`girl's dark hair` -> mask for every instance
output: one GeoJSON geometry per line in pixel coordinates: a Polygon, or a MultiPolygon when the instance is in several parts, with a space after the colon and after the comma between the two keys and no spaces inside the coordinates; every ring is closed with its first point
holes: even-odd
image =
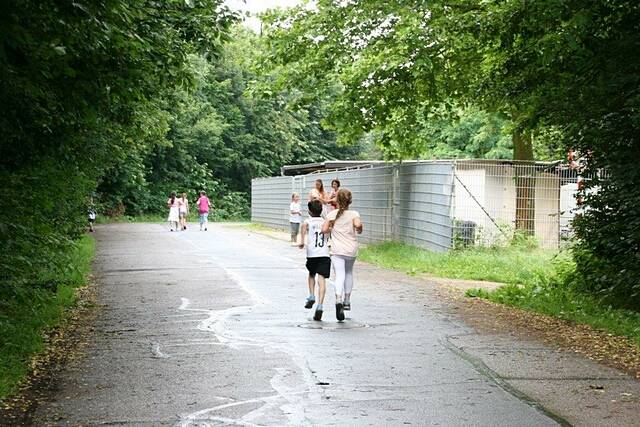
{"type": "Polygon", "coordinates": [[[203,190],[199,192],[201,193],[200,194],[201,196],[205,196],[206,194],[207,193],[203,190]]]}
{"type": "Polygon", "coordinates": [[[324,191],[323,183],[321,179],[316,179],[315,182],[320,184],[320,187],[319,192],[323,193],[324,191]]]}
{"type": "Polygon", "coordinates": [[[332,187],[334,183],[338,183],[337,184],[339,188],[341,184],[339,180],[337,179],[333,179],[331,182],[332,187]]]}
{"type": "Polygon", "coordinates": [[[323,210],[322,204],[319,200],[315,199],[313,200],[308,202],[308,207],[309,211],[313,217],[320,217],[322,213],[322,208],[323,210]]]}
{"type": "Polygon", "coordinates": [[[175,192],[171,192],[170,196],[171,204],[173,204],[175,202],[176,194],[175,192]]]}

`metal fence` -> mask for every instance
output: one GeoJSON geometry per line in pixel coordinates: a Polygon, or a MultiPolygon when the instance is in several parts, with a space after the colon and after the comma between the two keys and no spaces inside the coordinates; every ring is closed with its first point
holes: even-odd
{"type": "Polygon", "coordinates": [[[361,237],[364,242],[380,242],[391,238],[391,223],[392,195],[389,189],[392,185],[393,173],[393,166],[375,167],[317,173],[306,175],[253,179],[252,184],[252,221],[280,229],[289,229],[289,205],[293,191],[299,193],[304,212],[308,193],[314,188],[316,179],[322,179],[324,185],[329,189],[331,180],[336,178],[340,180],[343,187],[351,189],[354,195],[352,208],[359,212],[363,221],[367,224],[361,237]]]}
{"type": "Polygon", "coordinates": [[[282,229],[288,229],[289,205],[292,192],[300,193],[303,207],[316,179],[322,179],[327,189],[332,179],[336,178],[353,192],[353,209],[358,210],[366,227],[361,239],[365,242],[378,242],[386,240],[398,240],[436,251],[445,251],[455,246],[506,244],[518,234],[533,239],[542,247],[556,248],[571,235],[571,221],[577,209],[575,196],[580,178],[576,172],[558,163],[461,160],[457,161],[414,161],[316,173],[306,175],[253,179],[252,184],[252,221],[282,229]]]}
{"type": "Polygon", "coordinates": [[[435,251],[446,251],[451,247],[452,241],[453,224],[451,215],[454,178],[454,164],[450,162],[411,162],[398,166],[399,184],[394,192],[397,203],[397,216],[394,220],[398,225],[398,229],[394,239],[399,240],[435,251]]]}

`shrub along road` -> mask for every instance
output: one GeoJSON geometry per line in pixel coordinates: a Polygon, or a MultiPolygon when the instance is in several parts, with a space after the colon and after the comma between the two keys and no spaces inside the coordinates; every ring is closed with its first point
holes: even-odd
{"type": "Polygon", "coordinates": [[[84,358],[73,363],[60,375],[58,391],[37,409],[33,423],[59,425],[129,424],[142,425],[491,425],[632,425],[640,412],[640,383],[619,371],[599,365],[580,356],[506,334],[481,332],[466,325],[451,302],[441,294],[441,289],[405,275],[362,264],[358,266],[352,309],[346,322],[337,324],[329,296],[323,323],[316,323],[303,307],[305,288],[304,252],[281,241],[243,230],[212,225],[207,233],[191,229],[173,234],[156,224],[108,224],[97,228],[96,278],[99,302],[104,306],[96,321],[92,341],[84,358]]]}

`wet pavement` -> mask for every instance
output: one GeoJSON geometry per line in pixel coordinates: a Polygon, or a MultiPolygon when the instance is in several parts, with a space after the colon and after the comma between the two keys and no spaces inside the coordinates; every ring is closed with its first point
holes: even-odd
{"type": "Polygon", "coordinates": [[[94,335],[85,358],[69,367],[60,378],[59,389],[52,401],[37,408],[35,425],[50,425],[301,426],[305,425],[374,426],[434,425],[449,426],[542,426],[563,424],[596,425],[634,425],[638,418],[638,382],[613,369],[603,367],[574,355],[506,336],[481,334],[465,325],[433,288],[402,275],[357,263],[352,308],[343,324],[335,320],[332,292],[328,291],[323,322],[312,321],[313,312],[303,308],[307,285],[303,252],[281,241],[247,231],[212,225],[206,233],[194,227],[186,232],[169,232],[164,226],[152,224],[114,224],[97,227],[97,257],[95,265],[99,299],[103,307],[96,322],[94,335]],[[607,384],[606,392],[588,388],[595,382],[607,384]],[[611,396],[618,397],[614,408],[611,396]]]}

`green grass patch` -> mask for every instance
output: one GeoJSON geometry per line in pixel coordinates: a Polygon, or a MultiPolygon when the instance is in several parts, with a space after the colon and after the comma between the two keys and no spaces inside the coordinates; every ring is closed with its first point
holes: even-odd
{"type": "Polygon", "coordinates": [[[359,259],[385,268],[397,270],[410,274],[426,274],[438,277],[458,279],[465,279],[498,282],[509,284],[529,284],[534,285],[545,283],[556,273],[552,262],[555,258],[567,256],[557,252],[523,246],[472,248],[457,250],[444,253],[438,253],[397,242],[387,242],[364,247],[360,250],[359,259]]]}
{"type": "MultiPolygon", "coordinates": [[[[101,215],[97,217],[96,221],[98,224],[119,223],[168,223],[167,219],[168,215],[148,214],[142,214],[133,216],[127,215],[116,216],[112,217],[101,215]]],[[[240,217],[236,218],[226,218],[219,217],[215,214],[210,214],[208,218],[209,222],[242,222],[247,221],[247,218],[240,217]]],[[[187,221],[191,223],[195,223],[199,222],[199,214],[192,210],[187,217],[187,221]]]]}
{"type": "Polygon", "coordinates": [[[163,216],[155,214],[144,214],[142,215],[138,215],[132,216],[128,215],[112,216],[113,217],[108,216],[100,215],[95,219],[98,224],[115,223],[152,223],[167,222],[167,216],[163,216]]]}
{"type": "Polygon", "coordinates": [[[499,282],[506,285],[493,291],[474,289],[467,291],[467,296],[484,298],[494,302],[533,311],[572,322],[586,324],[603,331],[631,339],[640,346],[640,313],[633,311],[614,307],[593,296],[580,291],[571,281],[576,267],[569,251],[558,252],[536,248],[526,242],[505,247],[472,248],[457,250],[446,253],[436,253],[397,242],[387,242],[361,248],[359,259],[385,268],[397,270],[410,274],[426,274],[438,277],[499,282]]]}
{"type": "Polygon", "coordinates": [[[94,253],[94,240],[89,236],[84,236],[69,249],[65,255],[68,259],[68,267],[61,271],[45,274],[42,283],[49,283],[45,286],[14,285],[8,284],[0,287],[0,356],[0,400],[16,392],[21,381],[28,372],[31,357],[43,350],[44,341],[43,333],[65,321],[67,310],[76,304],[75,288],[86,284],[94,253]]]}

